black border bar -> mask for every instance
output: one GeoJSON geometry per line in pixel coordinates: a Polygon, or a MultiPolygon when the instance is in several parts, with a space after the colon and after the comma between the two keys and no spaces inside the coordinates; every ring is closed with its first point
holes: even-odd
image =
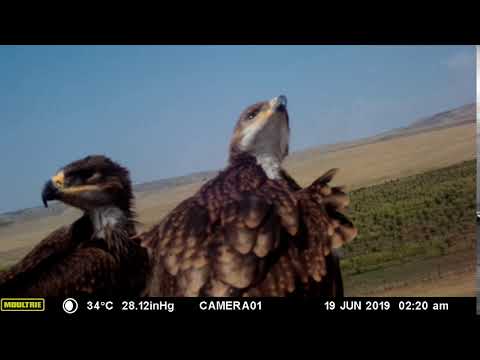
{"type": "Polygon", "coordinates": [[[122,318],[128,316],[148,318],[165,317],[173,317],[177,315],[216,314],[285,314],[319,316],[348,317],[361,314],[367,316],[403,316],[408,313],[417,316],[432,316],[436,317],[453,316],[459,318],[480,318],[476,313],[477,309],[477,299],[473,297],[435,297],[421,298],[417,297],[375,298],[345,298],[341,299],[317,298],[186,298],[90,298],[82,297],[68,300],[63,298],[45,298],[45,311],[0,311],[0,318],[7,317],[27,317],[100,318],[107,316],[122,318]]]}

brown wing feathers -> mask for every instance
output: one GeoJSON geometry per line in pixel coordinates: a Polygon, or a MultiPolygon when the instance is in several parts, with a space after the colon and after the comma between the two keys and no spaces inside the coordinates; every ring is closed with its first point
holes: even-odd
{"type": "Polygon", "coordinates": [[[330,171],[303,190],[292,191],[292,184],[288,181],[273,181],[267,178],[256,165],[246,164],[226,170],[208,183],[193,197],[184,201],[164,221],[142,236],[142,242],[154,248],[154,273],[164,273],[166,277],[173,277],[165,289],[159,288],[160,278],[152,282],[147,290],[147,295],[208,296],[257,295],[284,296],[295,291],[301,283],[304,287],[312,281],[319,282],[327,274],[326,258],[333,245],[351,240],[355,231],[353,226],[342,213],[349,199],[340,187],[330,188],[328,184],[336,172],[330,171]]]}
{"type": "Polygon", "coordinates": [[[73,241],[69,241],[73,238],[69,234],[71,230],[69,227],[62,227],[53,232],[33,249],[24,259],[7,270],[0,273],[0,294],[5,294],[16,293],[17,289],[21,287],[24,282],[28,281],[33,271],[38,268],[48,264],[52,257],[61,256],[70,250],[71,247],[76,245],[73,241]],[[67,241],[62,241],[64,239],[67,241]]]}
{"type": "MultiPolygon", "coordinates": [[[[134,242],[124,244],[129,247],[123,251],[107,251],[105,242],[92,239],[93,230],[89,217],[85,215],[69,226],[61,228],[55,231],[42,241],[23,259],[9,270],[0,273],[0,295],[23,296],[69,296],[83,294],[108,295],[116,294],[125,295],[139,294],[145,285],[145,280],[149,266],[147,256],[144,249],[134,242]]],[[[110,232],[113,240],[118,241],[117,236],[123,236],[124,232],[120,229],[120,233],[110,232]]]]}
{"type": "MultiPolygon", "coordinates": [[[[298,218],[296,200],[286,186],[275,182],[269,181],[258,166],[250,164],[242,164],[235,168],[226,170],[203,187],[198,194],[181,204],[159,225],[151,231],[143,235],[143,243],[153,247],[156,266],[163,267],[170,275],[179,277],[177,294],[187,293],[199,295],[201,293],[216,295],[231,294],[237,289],[243,289],[254,284],[262,268],[260,260],[279,244],[279,236],[275,235],[281,223],[292,233],[296,233],[298,226],[298,218]],[[195,286],[190,286],[188,280],[195,282],[195,286]]],[[[151,289],[151,294],[159,294],[160,289],[151,289]]]]}
{"type": "MultiPolygon", "coordinates": [[[[328,184],[339,169],[332,169],[318,179],[308,187],[301,191],[301,196],[305,202],[311,202],[302,206],[309,207],[309,214],[315,214],[315,212],[322,211],[324,215],[322,218],[325,219],[328,225],[327,231],[329,247],[326,248],[327,253],[332,248],[337,248],[353,240],[357,234],[357,230],[354,226],[342,212],[348,208],[349,202],[349,197],[344,191],[344,187],[330,187],[328,184]]],[[[311,215],[309,221],[314,221],[319,218],[311,215]]]]}
{"type": "Polygon", "coordinates": [[[348,197],[341,187],[330,187],[329,184],[338,170],[332,169],[319,178],[310,186],[301,190],[294,180],[287,175],[285,177],[295,191],[300,217],[300,228],[297,236],[289,239],[284,237],[286,248],[273,264],[264,280],[257,286],[247,291],[244,296],[285,296],[293,292],[305,296],[322,294],[325,290],[330,293],[342,293],[341,289],[335,289],[335,287],[342,287],[342,282],[338,260],[330,254],[332,249],[350,241],[356,236],[356,229],[346,216],[342,214],[348,205],[348,197]],[[329,284],[315,285],[322,282],[329,284]]]}
{"type": "Polygon", "coordinates": [[[109,290],[109,277],[113,277],[116,273],[115,262],[113,258],[102,250],[91,247],[79,248],[81,242],[91,236],[92,230],[88,219],[84,216],[68,227],[63,227],[53,232],[43,240],[23,259],[9,270],[0,274],[0,294],[9,295],[36,296],[59,296],[83,293],[98,293],[109,290]],[[102,277],[97,275],[100,273],[105,275],[102,277]]]}

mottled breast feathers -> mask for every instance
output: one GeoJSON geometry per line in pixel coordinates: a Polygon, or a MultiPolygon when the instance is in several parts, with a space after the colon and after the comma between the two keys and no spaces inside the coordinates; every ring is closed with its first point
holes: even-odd
{"type": "Polygon", "coordinates": [[[270,180],[253,159],[245,158],[236,162],[202,187],[197,194],[181,203],[163,221],[141,236],[142,243],[153,250],[153,273],[146,292],[147,296],[282,296],[294,292],[299,282],[320,281],[325,274],[325,257],[332,241],[332,237],[343,224],[336,218],[330,218],[326,209],[330,194],[322,195],[321,190],[326,191],[326,182],[317,183],[303,190],[288,176],[281,180],[270,180]]]}

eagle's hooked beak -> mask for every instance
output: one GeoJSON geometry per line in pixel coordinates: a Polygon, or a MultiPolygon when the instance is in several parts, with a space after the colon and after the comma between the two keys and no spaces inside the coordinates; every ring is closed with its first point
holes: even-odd
{"type": "Polygon", "coordinates": [[[44,186],[42,193],[42,200],[45,207],[47,208],[48,206],[47,202],[51,200],[53,200],[57,199],[58,192],[58,188],[53,184],[52,180],[48,180],[44,186]]]}
{"type": "Polygon", "coordinates": [[[274,111],[285,111],[287,106],[287,100],[286,96],[282,95],[278,96],[269,101],[271,109],[274,111]]]}
{"type": "Polygon", "coordinates": [[[47,201],[53,200],[57,200],[61,189],[65,188],[64,187],[65,176],[63,170],[59,172],[48,181],[46,183],[43,189],[42,194],[42,200],[45,206],[48,208],[47,201]]]}

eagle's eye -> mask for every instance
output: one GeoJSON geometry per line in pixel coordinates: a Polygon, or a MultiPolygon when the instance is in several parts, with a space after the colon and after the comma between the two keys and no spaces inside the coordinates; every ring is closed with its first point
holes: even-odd
{"type": "Polygon", "coordinates": [[[252,119],[259,113],[260,109],[256,109],[252,111],[247,114],[247,119],[250,120],[252,119]]]}
{"type": "Polygon", "coordinates": [[[74,172],[70,174],[70,178],[72,179],[72,182],[77,184],[87,182],[91,178],[97,173],[93,170],[89,170],[85,169],[87,170],[79,170],[74,172]]]}
{"type": "Polygon", "coordinates": [[[101,179],[102,178],[102,174],[98,172],[93,172],[89,174],[90,176],[86,179],[88,183],[93,183],[101,179]]]}

